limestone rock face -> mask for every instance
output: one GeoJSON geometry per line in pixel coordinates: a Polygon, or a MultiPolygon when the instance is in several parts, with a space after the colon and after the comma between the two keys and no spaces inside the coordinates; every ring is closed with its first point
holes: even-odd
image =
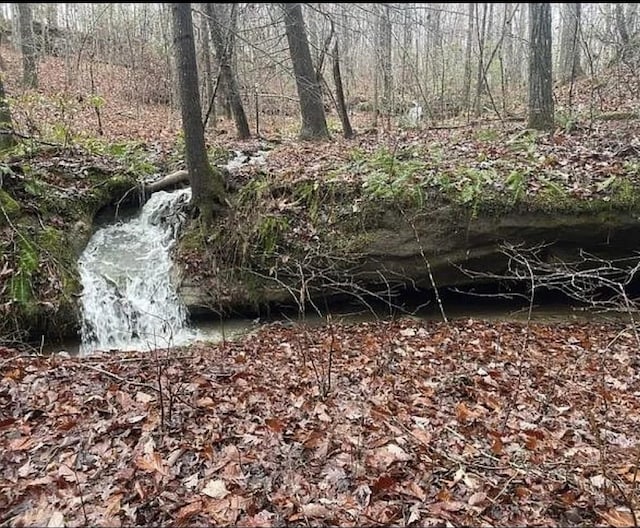
{"type": "MultiPolygon", "coordinates": [[[[636,250],[635,245],[640,236],[640,218],[631,212],[583,213],[508,212],[497,215],[474,216],[460,206],[447,204],[416,215],[410,220],[388,211],[375,228],[366,232],[368,243],[358,256],[356,267],[350,267],[338,281],[357,290],[381,291],[389,284],[403,284],[429,289],[433,287],[459,286],[490,282],[489,278],[479,279],[469,275],[466,270],[497,274],[504,274],[509,260],[502,250],[505,244],[531,247],[544,244],[546,258],[567,261],[576,258],[583,251],[606,259],[633,256],[636,250]]],[[[182,298],[192,313],[203,313],[215,306],[214,311],[232,311],[245,310],[258,304],[287,303],[295,306],[298,289],[293,283],[288,288],[275,282],[268,287],[250,292],[238,287],[234,295],[220,296],[204,287],[182,270],[176,270],[182,298]]],[[[310,292],[317,298],[337,296],[336,289],[317,287],[310,292]]]]}

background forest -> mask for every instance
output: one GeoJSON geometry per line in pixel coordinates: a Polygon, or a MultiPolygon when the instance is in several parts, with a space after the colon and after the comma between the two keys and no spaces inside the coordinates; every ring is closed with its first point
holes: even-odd
{"type": "MultiPolygon", "coordinates": [[[[321,86],[332,130],[339,131],[332,65],[338,52],[346,104],[360,129],[379,124],[388,128],[400,123],[414,105],[420,105],[425,124],[439,124],[452,119],[467,121],[483,117],[502,121],[526,117],[528,63],[528,4],[324,4],[304,4],[303,11],[314,68],[321,86]]],[[[25,134],[40,133],[64,138],[81,132],[116,137],[136,135],[156,140],[175,134],[176,87],[169,4],[50,4],[3,4],[3,54],[7,91],[11,99],[18,130],[25,134]],[[28,36],[23,41],[27,71],[37,63],[41,79],[38,91],[24,91],[19,82],[20,17],[33,31],[33,47],[28,36]]],[[[276,4],[239,3],[235,4],[192,4],[203,112],[211,131],[229,132],[225,118],[232,118],[231,99],[220,64],[230,65],[252,134],[291,134],[292,118],[299,114],[295,81],[284,31],[283,12],[276,4]]],[[[635,63],[639,24],[636,4],[573,4],[551,4],[553,65],[557,119],[566,125],[578,114],[592,116],[605,112],[631,112],[638,84],[635,63]]],[[[24,84],[37,86],[38,73],[25,73],[24,84]]]]}

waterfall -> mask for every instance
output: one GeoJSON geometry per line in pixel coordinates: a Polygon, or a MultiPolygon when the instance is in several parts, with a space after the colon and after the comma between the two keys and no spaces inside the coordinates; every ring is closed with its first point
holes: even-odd
{"type": "Polygon", "coordinates": [[[177,232],[186,218],[186,208],[191,196],[191,189],[182,189],[171,192],[159,191],[153,194],[135,218],[96,230],[79,260],[79,269],[83,291],[82,297],[81,354],[95,350],[128,349],[146,350],[182,344],[196,339],[196,332],[187,326],[188,313],[170,279],[171,265],[170,251],[175,241],[177,232]]]}
{"type": "MultiPolygon", "coordinates": [[[[83,288],[81,312],[82,317],[80,354],[85,354],[95,350],[147,350],[184,344],[194,341],[200,334],[188,326],[188,313],[171,281],[171,251],[178,232],[185,221],[191,190],[187,188],[170,192],[156,191],[133,219],[107,226],[96,231],[79,259],[78,265],[83,288]]],[[[264,164],[266,152],[259,150],[251,155],[236,151],[225,167],[231,173],[246,164],[264,164]]]]}

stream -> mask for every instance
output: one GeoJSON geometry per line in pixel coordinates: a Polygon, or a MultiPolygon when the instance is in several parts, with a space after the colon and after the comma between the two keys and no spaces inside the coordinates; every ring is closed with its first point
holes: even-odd
{"type": "MultiPolygon", "coordinates": [[[[267,320],[260,320],[248,317],[221,319],[198,319],[189,323],[188,330],[181,335],[183,345],[199,341],[213,344],[245,337],[264,325],[269,323],[292,324],[299,322],[295,315],[287,314],[279,314],[267,320]]],[[[528,317],[528,307],[522,303],[508,300],[478,301],[460,296],[456,299],[450,299],[443,304],[448,319],[452,321],[471,319],[506,322],[526,322],[528,317]]],[[[369,310],[356,310],[346,307],[337,307],[329,316],[312,313],[306,315],[304,323],[313,326],[326,324],[330,321],[337,323],[358,323],[390,320],[394,317],[410,317],[423,321],[443,321],[441,313],[435,301],[412,315],[404,314],[393,316],[383,309],[373,312],[369,310]]],[[[561,301],[540,303],[532,311],[531,320],[538,323],[607,322],[628,322],[628,315],[620,312],[596,312],[575,307],[561,301]]],[[[101,347],[88,347],[78,339],[71,339],[61,343],[44,345],[42,352],[48,354],[64,351],[72,355],[86,354],[101,347]]],[[[138,340],[120,344],[120,349],[137,350],[147,350],[149,346],[138,340]]]]}

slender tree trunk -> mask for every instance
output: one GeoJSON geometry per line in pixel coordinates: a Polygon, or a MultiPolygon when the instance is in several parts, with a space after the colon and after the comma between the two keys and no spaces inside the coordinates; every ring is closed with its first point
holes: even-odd
{"type": "MultiPolygon", "coordinates": [[[[203,56],[205,97],[203,97],[204,104],[202,109],[204,114],[203,119],[208,119],[207,122],[211,129],[215,129],[216,117],[214,94],[214,78],[211,58],[210,39],[210,33],[208,30],[208,18],[201,21],[203,25],[202,36],[202,50],[203,56]]],[[[206,11],[206,6],[204,6],[206,11]]]]}
{"type": "Polygon", "coordinates": [[[561,83],[571,82],[577,77],[583,74],[581,66],[581,58],[580,54],[581,48],[580,37],[581,15],[581,3],[564,3],[562,9],[563,14],[560,47],[559,74],[559,79],[561,83]]]}
{"type": "Polygon", "coordinates": [[[32,15],[31,4],[27,3],[18,3],[19,21],[20,43],[23,61],[23,85],[30,88],[36,88],[38,84],[36,52],[32,26],[32,15]]]}
{"type": "Polygon", "coordinates": [[[55,42],[55,34],[57,27],[57,4],[53,3],[48,3],[43,6],[44,12],[41,29],[42,36],[41,45],[42,54],[51,54],[56,55],[55,42]]]}
{"type": "MultiPolygon", "coordinates": [[[[429,19],[429,35],[431,36],[429,50],[430,48],[432,77],[434,81],[433,87],[434,92],[438,94],[437,98],[438,104],[438,115],[443,116],[446,114],[446,108],[444,92],[445,92],[445,74],[444,69],[445,65],[443,43],[442,20],[442,13],[440,9],[436,9],[431,15],[429,19]]],[[[440,4],[435,4],[436,7],[440,4]]]]}
{"type": "Polygon", "coordinates": [[[624,11],[624,4],[618,3],[614,3],[616,28],[621,42],[619,53],[620,60],[627,60],[631,55],[632,50],[627,18],[624,11]]]}
{"type": "Polygon", "coordinates": [[[302,122],[301,129],[299,135],[300,139],[325,139],[329,137],[320,87],[317,82],[309,48],[301,7],[300,3],[281,3],[285,16],[286,34],[298,92],[302,122]]]}
{"type": "Polygon", "coordinates": [[[353,137],[354,135],[348,115],[344,94],[340,68],[339,49],[338,39],[336,39],[333,50],[333,63],[332,67],[333,75],[336,91],[337,109],[341,120],[344,137],[348,139],[353,137]]]}
{"type": "MultiPolygon", "coordinates": [[[[220,77],[226,93],[236,127],[237,136],[240,140],[250,138],[250,132],[247,118],[244,109],[236,76],[233,66],[233,49],[231,37],[233,27],[223,28],[223,18],[219,8],[224,4],[207,3],[207,8],[210,24],[211,39],[215,49],[220,69],[220,77]]],[[[230,8],[232,12],[228,19],[229,25],[234,21],[236,5],[232,4],[230,8]]]]}
{"type": "Polygon", "coordinates": [[[399,97],[399,102],[402,108],[405,108],[407,100],[406,94],[407,82],[407,59],[408,51],[411,47],[412,31],[412,26],[409,9],[408,9],[403,12],[402,27],[402,41],[400,61],[399,97]]]}
{"type": "Polygon", "coordinates": [[[393,95],[392,88],[393,84],[392,77],[392,26],[388,4],[378,4],[379,8],[379,15],[380,19],[379,24],[380,31],[379,38],[380,69],[382,82],[382,110],[385,116],[389,119],[392,113],[393,105],[393,95]]]}
{"type": "Polygon", "coordinates": [[[10,3],[9,7],[11,11],[10,21],[11,25],[11,29],[10,34],[16,48],[17,48],[20,42],[20,33],[19,18],[20,20],[19,3],[10,3]]]}
{"type": "Polygon", "coordinates": [[[508,87],[512,81],[514,58],[513,43],[514,45],[513,22],[514,17],[513,10],[517,8],[517,6],[511,7],[511,4],[504,4],[503,23],[504,37],[501,52],[503,59],[503,78],[502,82],[504,87],[508,87]]]}
{"type": "Polygon", "coordinates": [[[554,126],[554,110],[552,76],[552,47],[551,24],[551,3],[529,3],[530,30],[529,47],[529,97],[528,108],[529,112],[528,127],[540,130],[552,130],[554,126]]]}
{"type": "Polygon", "coordinates": [[[478,44],[478,67],[476,84],[475,105],[475,114],[480,115],[482,111],[482,96],[485,91],[484,66],[484,55],[486,40],[487,17],[488,9],[488,4],[483,2],[482,6],[483,10],[481,20],[478,14],[478,6],[476,3],[476,17],[478,20],[476,29],[478,44]]]}
{"type": "Polygon", "coordinates": [[[463,86],[463,102],[468,110],[470,106],[470,98],[472,70],[471,61],[473,43],[474,23],[475,18],[474,13],[474,3],[468,3],[468,20],[465,55],[463,86]]]}
{"type": "Polygon", "coordinates": [[[341,61],[341,70],[347,75],[343,80],[343,88],[345,92],[345,97],[349,100],[352,94],[352,90],[354,75],[354,66],[352,58],[354,53],[354,41],[351,29],[351,22],[349,4],[339,3],[341,22],[341,27],[338,28],[338,34],[342,48],[340,57],[341,61]]]}
{"type": "Polygon", "coordinates": [[[7,101],[4,86],[2,75],[0,75],[0,149],[4,150],[10,148],[15,145],[15,138],[13,134],[13,127],[11,114],[9,105],[7,101]]]}
{"type": "Polygon", "coordinates": [[[199,210],[205,222],[210,222],[215,212],[224,205],[224,184],[221,172],[211,166],[208,159],[202,124],[194,37],[190,3],[172,3],[173,39],[175,52],[183,130],[185,139],[185,149],[186,159],[192,191],[192,202],[199,210]]]}
{"type": "Polygon", "coordinates": [[[519,10],[520,10],[517,23],[516,39],[514,45],[514,65],[512,73],[512,81],[514,86],[521,86],[524,84],[524,80],[528,66],[527,64],[525,52],[527,48],[525,44],[528,35],[527,26],[527,18],[528,10],[524,4],[519,4],[519,10]]]}

